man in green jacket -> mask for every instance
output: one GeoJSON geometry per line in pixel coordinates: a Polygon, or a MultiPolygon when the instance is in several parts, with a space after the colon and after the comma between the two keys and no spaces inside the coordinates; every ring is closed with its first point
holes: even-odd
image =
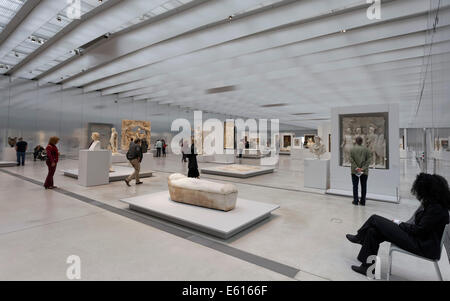
{"type": "Polygon", "coordinates": [[[357,145],[352,148],[350,152],[351,171],[352,175],[353,189],[353,204],[358,205],[358,190],[359,180],[361,183],[361,199],[359,202],[360,206],[365,206],[367,189],[367,183],[369,172],[369,166],[372,159],[372,154],[367,148],[362,145],[363,141],[362,137],[356,137],[356,143],[357,145]]]}

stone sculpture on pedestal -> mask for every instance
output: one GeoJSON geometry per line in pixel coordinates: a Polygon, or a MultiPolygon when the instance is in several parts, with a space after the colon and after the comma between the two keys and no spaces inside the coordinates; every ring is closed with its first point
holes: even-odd
{"type": "Polygon", "coordinates": [[[319,161],[322,155],[326,153],[326,151],[325,144],[324,146],[321,142],[321,138],[318,136],[316,136],[314,145],[311,147],[310,148],[311,153],[313,153],[319,161]]]}
{"type": "Polygon", "coordinates": [[[174,174],[169,177],[168,182],[169,191],[171,200],[177,202],[213,209],[224,211],[230,211],[235,208],[237,200],[238,191],[235,185],[218,183],[199,179],[189,178],[181,174],[174,174]]]}
{"type": "Polygon", "coordinates": [[[91,138],[93,141],[90,146],[89,149],[89,151],[94,151],[101,150],[100,134],[97,132],[93,132],[91,138]]]}
{"type": "Polygon", "coordinates": [[[119,154],[118,153],[118,134],[115,128],[112,128],[112,131],[109,145],[113,155],[119,154]]]}

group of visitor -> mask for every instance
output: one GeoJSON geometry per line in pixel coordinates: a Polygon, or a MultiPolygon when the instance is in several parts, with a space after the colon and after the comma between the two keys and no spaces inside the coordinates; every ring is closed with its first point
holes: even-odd
{"type": "Polygon", "coordinates": [[[166,153],[167,145],[164,139],[158,139],[155,144],[156,151],[156,157],[166,157],[166,153]]]}
{"type": "MultiPolygon", "coordinates": [[[[366,275],[373,263],[368,261],[373,255],[377,255],[381,243],[389,242],[411,253],[434,260],[440,258],[441,241],[445,227],[449,222],[450,198],[450,191],[448,183],[443,176],[420,173],[411,187],[411,192],[422,204],[408,223],[392,220],[376,215],[371,216],[358,231],[356,235],[347,234],[346,238],[351,242],[362,246],[357,258],[362,263],[351,267],[355,272],[366,275]]],[[[356,137],[356,144],[350,152],[351,172],[353,187],[353,205],[366,205],[367,184],[371,159],[371,152],[363,144],[362,137],[356,137]],[[359,200],[358,186],[361,182],[362,194],[359,200]]],[[[45,151],[48,174],[44,185],[45,189],[55,189],[53,179],[59,159],[59,152],[57,146],[59,137],[51,137],[45,151]]],[[[134,173],[125,179],[125,183],[130,187],[130,182],[134,179],[137,185],[142,184],[139,177],[140,167],[143,157],[142,142],[139,138],[130,143],[129,151],[126,155],[134,169],[134,173]]],[[[188,178],[199,178],[197,159],[197,151],[192,138],[190,145],[185,141],[180,143],[183,155],[182,162],[189,160],[188,169],[188,178]]],[[[24,165],[24,155],[27,149],[27,143],[20,137],[16,146],[18,165],[24,165]]],[[[164,140],[158,140],[156,144],[157,151],[157,157],[165,153],[166,144],[164,140]]],[[[34,151],[44,152],[43,148],[38,146],[34,151]]]]}

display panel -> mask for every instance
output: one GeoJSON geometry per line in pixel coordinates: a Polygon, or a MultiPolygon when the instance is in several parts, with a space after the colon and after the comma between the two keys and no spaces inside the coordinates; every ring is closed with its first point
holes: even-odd
{"type": "Polygon", "coordinates": [[[363,146],[367,147],[372,154],[372,161],[369,168],[385,169],[389,169],[389,161],[388,132],[389,134],[388,113],[381,113],[339,115],[340,129],[340,165],[346,167],[351,166],[350,159],[350,151],[356,144],[356,138],[360,136],[363,140],[363,146]]]}

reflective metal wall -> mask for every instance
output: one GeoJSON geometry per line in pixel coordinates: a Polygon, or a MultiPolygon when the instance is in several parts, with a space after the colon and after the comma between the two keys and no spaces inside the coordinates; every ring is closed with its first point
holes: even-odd
{"type": "MultiPolygon", "coordinates": [[[[152,131],[152,145],[157,139],[164,138],[168,143],[176,133],[170,132],[172,121],[178,118],[185,118],[193,124],[194,111],[167,105],[162,105],[145,101],[134,101],[130,99],[118,99],[117,95],[103,96],[98,92],[85,94],[81,89],[62,90],[62,86],[51,84],[44,86],[39,86],[37,81],[18,79],[2,76],[0,80],[0,151],[7,146],[7,137],[22,137],[29,143],[29,147],[33,148],[39,144],[46,147],[49,137],[56,135],[61,138],[59,146],[61,153],[69,157],[77,157],[79,149],[86,148],[89,142],[88,132],[87,128],[89,123],[98,123],[113,124],[121,135],[121,123],[123,119],[151,121],[152,131]]],[[[225,121],[228,117],[235,119],[240,117],[203,112],[203,120],[214,118],[225,121]]],[[[300,129],[280,124],[280,131],[297,131],[300,129]]]]}

